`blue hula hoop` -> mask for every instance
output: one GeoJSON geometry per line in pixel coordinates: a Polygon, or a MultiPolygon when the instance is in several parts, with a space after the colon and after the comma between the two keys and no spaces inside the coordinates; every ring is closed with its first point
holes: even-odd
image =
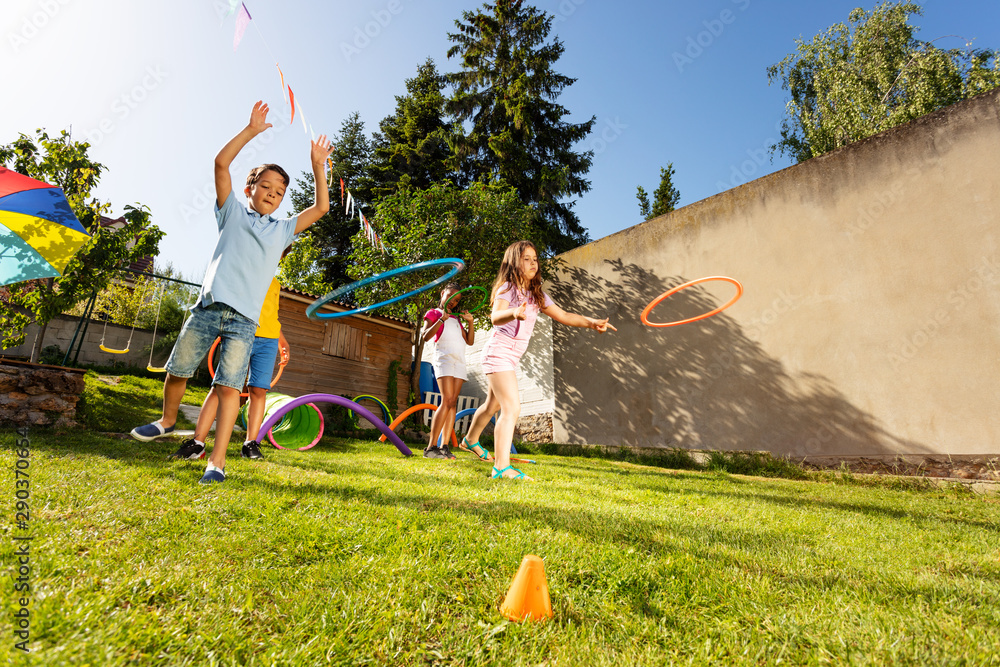
{"type": "Polygon", "coordinates": [[[318,299],[308,306],[305,312],[307,317],[313,320],[326,320],[360,314],[398,302],[426,291],[446,282],[466,268],[464,262],[456,258],[446,258],[426,261],[395,269],[365,278],[345,286],[336,289],[318,299]],[[374,283],[394,277],[432,267],[448,265],[452,267],[447,273],[423,286],[406,293],[372,305],[342,312],[328,313],[317,313],[318,309],[329,302],[347,293],[374,283]]]}

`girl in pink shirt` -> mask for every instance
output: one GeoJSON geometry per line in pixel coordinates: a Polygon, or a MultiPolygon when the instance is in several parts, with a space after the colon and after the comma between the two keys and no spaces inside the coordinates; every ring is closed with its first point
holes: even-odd
{"type": "Polygon", "coordinates": [[[494,433],[496,458],[492,478],[532,479],[510,465],[510,451],[514,430],[521,411],[516,372],[517,363],[527,347],[539,311],[565,325],[594,329],[601,333],[615,329],[606,318],[602,320],[565,312],[543,292],[536,247],[530,242],[522,240],[511,244],[506,250],[491,295],[493,329],[483,351],[482,365],[488,381],[487,400],[476,410],[469,432],[460,444],[485,460],[494,460],[477,440],[492,416],[499,410],[494,433]]]}

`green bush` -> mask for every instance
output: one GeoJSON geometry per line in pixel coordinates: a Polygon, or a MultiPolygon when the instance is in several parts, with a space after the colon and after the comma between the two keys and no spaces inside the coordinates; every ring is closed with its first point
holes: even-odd
{"type": "Polygon", "coordinates": [[[64,356],[64,353],[58,345],[47,345],[41,351],[39,357],[39,363],[54,365],[62,365],[64,356]]]}

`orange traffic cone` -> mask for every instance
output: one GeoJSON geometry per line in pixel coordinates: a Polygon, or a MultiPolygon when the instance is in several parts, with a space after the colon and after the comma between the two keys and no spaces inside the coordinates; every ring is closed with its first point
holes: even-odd
{"type": "Polygon", "coordinates": [[[506,597],[500,608],[501,614],[512,621],[533,620],[543,620],[553,616],[542,558],[532,555],[526,555],[523,559],[506,597]]]}

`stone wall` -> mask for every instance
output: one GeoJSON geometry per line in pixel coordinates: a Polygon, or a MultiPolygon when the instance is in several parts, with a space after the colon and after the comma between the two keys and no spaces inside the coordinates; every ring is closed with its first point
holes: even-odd
{"type": "Polygon", "coordinates": [[[514,440],[532,443],[547,443],[553,441],[553,427],[552,412],[538,413],[526,416],[522,415],[519,419],[515,431],[514,440]]]}
{"type": "Polygon", "coordinates": [[[84,371],[80,370],[0,359],[0,426],[75,426],[76,406],[84,387],[84,371]]]}

